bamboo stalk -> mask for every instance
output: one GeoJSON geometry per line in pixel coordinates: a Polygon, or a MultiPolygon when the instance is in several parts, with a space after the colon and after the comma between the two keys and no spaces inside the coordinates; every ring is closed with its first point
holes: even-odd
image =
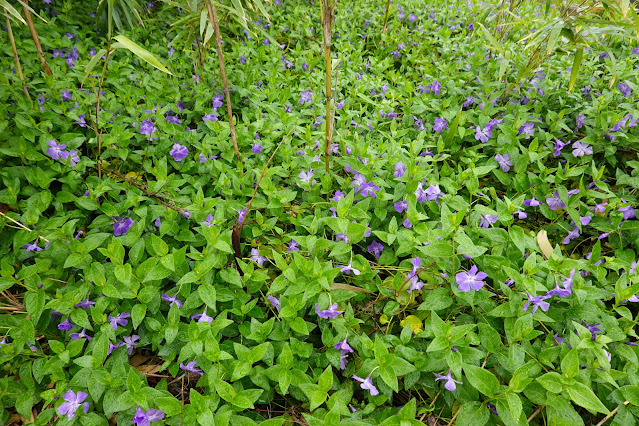
{"type": "Polygon", "coordinates": [[[216,6],[208,0],[205,0],[208,13],[209,19],[214,28],[218,60],[223,83],[224,90],[226,98],[227,110],[231,135],[235,154],[239,162],[240,161],[240,157],[235,129],[233,122],[233,117],[230,97],[226,75],[225,71],[224,60],[221,44],[221,36],[216,6]]]}
{"type": "Polygon", "coordinates": [[[325,149],[325,164],[326,172],[330,173],[330,164],[329,159],[331,150],[333,123],[331,107],[332,101],[331,79],[332,77],[331,50],[332,26],[334,15],[334,10],[337,0],[323,0],[322,20],[323,32],[323,45],[325,53],[325,80],[326,102],[325,149]]]}
{"type": "Polygon", "coordinates": [[[27,6],[28,4],[28,0],[24,0],[24,4],[22,4],[23,11],[25,15],[25,19],[29,28],[33,40],[40,60],[44,68],[45,73],[49,76],[53,76],[44,56],[37,32],[34,25],[30,12],[27,6]]]}
{"type": "Polygon", "coordinates": [[[383,33],[386,33],[387,25],[387,21],[389,13],[390,1],[391,0],[387,0],[384,22],[383,27],[383,33]]]}
{"type": "Polygon", "coordinates": [[[16,67],[16,71],[22,83],[23,88],[24,92],[29,100],[31,100],[30,96],[27,89],[19,58],[11,25],[6,8],[5,9],[5,17],[7,29],[14,57],[16,67]]]}

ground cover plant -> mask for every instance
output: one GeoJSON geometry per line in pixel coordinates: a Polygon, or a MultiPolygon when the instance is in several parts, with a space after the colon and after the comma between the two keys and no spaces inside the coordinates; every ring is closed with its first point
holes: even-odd
{"type": "Polygon", "coordinates": [[[45,72],[27,26],[6,8],[22,70],[18,72],[7,30],[0,34],[0,256],[0,421],[4,424],[204,424],[553,424],[635,424],[639,413],[639,344],[636,329],[639,300],[637,194],[639,186],[637,86],[639,51],[628,2],[608,3],[577,23],[556,2],[521,2],[516,10],[488,2],[321,2],[280,0],[239,13],[240,3],[218,4],[223,53],[239,156],[235,154],[211,17],[204,2],[111,2],[99,9],[97,3],[52,0],[29,2],[50,75],[45,72]],[[321,16],[328,17],[326,6],[335,8],[330,55],[325,55],[321,16]],[[620,30],[603,32],[615,18],[620,30]],[[589,22],[605,29],[582,31],[589,22]],[[328,57],[332,85],[326,85],[328,57]]]}

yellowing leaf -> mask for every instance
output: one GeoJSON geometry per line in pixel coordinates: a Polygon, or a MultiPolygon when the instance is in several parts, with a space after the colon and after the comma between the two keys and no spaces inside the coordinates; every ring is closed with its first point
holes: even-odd
{"type": "Polygon", "coordinates": [[[403,327],[408,323],[413,333],[416,334],[422,331],[423,331],[423,324],[421,319],[414,315],[409,315],[399,323],[403,327]]]}

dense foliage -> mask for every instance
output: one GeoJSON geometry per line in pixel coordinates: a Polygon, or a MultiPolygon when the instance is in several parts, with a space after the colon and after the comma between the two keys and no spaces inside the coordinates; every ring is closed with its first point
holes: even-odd
{"type": "Polygon", "coordinates": [[[610,36],[601,49],[586,49],[574,90],[568,90],[572,57],[555,54],[531,77],[507,92],[516,64],[525,62],[529,53],[514,43],[541,22],[534,4],[529,7],[529,19],[501,39],[499,53],[474,21],[487,6],[477,2],[407,2],[391,7],[386,34],[382,30],[386,1],[339,2],[333,36],[335,125],[330,174],[324,171],[324,62],[318,5],[304,1],[276,0],[251,34],[231,19],[223,21],[224,54],[242,162],[234,156],[214,45],[197,38],[205,22],[179,22],[181,9],[158,3],[146,5],[142,25],[126,34],[161,59],[173,75],[160,72],[122,49],[109,56],[97,123],[95,113],[101,65],[84,75],[93,54],[106,46],[104,21],[94,14],[97,4],[55,0],[30,3],[49,22],[35,21],[53,76],[44,76],[26,26],[13,26],[31,100],[23,94],[5,31],[1,38],[0,111],[0,336],[0,421],[94,425],[159,423],[195,425],[306,422],[310,424],[389,424],[456,421],[460,425],[509,424],[594,424],[612,412],[614,424],[632,425],[639,414],[639,353],[636,330],[639,275],[636,271],[639,228],[635,215],[639,174],[636,101],[639,49],[610,36]]]}

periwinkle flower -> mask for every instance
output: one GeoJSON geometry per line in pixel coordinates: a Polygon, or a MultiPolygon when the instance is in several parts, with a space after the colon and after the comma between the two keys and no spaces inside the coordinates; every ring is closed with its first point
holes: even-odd
{"type": "Polygon", "coordinates": [[[92,337],[86,334],[86,330],[83,328],[80,332],[76,333],[72,333],[68,336],[74,340],[78,340],[82,338],[84,338],[88,341],[92,341],[92,337]]]}
{"type": "Polygon", "coordinates": [[[627,97],[631,95],[632,91],[630,87],[624,82],[622,82],[618,84],[617,87],[623,96],[627,97]]]}
{"type": "Polygon", "coordinates": [[[124,312],[125,313],[120,313],[115,316],[109,315],[108,319],[111,325],[116,332],[118,328],[118,325],[123,327],[127,325],[128,323],[129,322],[125,319],[129,317],[130,317],[130,313],[124,312]]]}
{"type": "MultiPolygon", "coordinates": [[[[150,426],[150,422],[156,422],[162,420],[166,414],[162,410],[156,409],[150,409],[145,413],[139,405],[137,410],[132,422],[133,425],[142,426],[150,426]]],[[[149,3],[150,6],[153,3],[149,3]]]]}
{"type": "Polygon", "coordinates": [[[278,311],[279,312],[281,308],[281,301],[277,298],[271,295],[270,294],[267,298],[267,299],[271,304],[274,308],[275,307],[278,311]]]}
{"type": "Polygon", "coordinates": [[[253,152],[258,154],[262,152],[264,148],[263,146],[256,142],[252,147],[252,152],[253,152]]]}
{"type": "Polygon", "coordinates": [[[287,251],[299,251],[299,242],[298,244],[295,240],[291,240],[287,249],[287,251]]]}
{"type": "Polygon", "coordinates": [[[584,126],[585,122],[585,115],[582,113],[578,115],[578,116],[576,119],[576,124],[575,131],[579,130],[580,128],[584,126]]]}
{"type": "Polygon", "coordinates": [[[73,324],[69,322],[69,318],[67,317],[64,321],[57,325],[57,329],[63,331],[68,331],[75,326],[73,324]]]}
{"type": "Polygon", "coordinates": [[[433,373],[436,377],[435,381],[444,380],[445,380],[445,384],[444,386],[448,391],[452,392],[456,390],[456,384],[463,384],[463,383],[452,378],[452,372],[450,369],[447,375],[442,375],[435,373],[433,373]]]}
{"type": "Polygon", "coordinates": [[[259,249],[255,248],[251,248],[251,255],[250,259],[256,262],[259,266],[263,266],[264,262],[268,259],[265,257],[260,255],[259,253],[259,249]]]}
{"type": "Polygon", "coordinates": [[[574,227],[572,231],[569,231],[568,235],[562,240],[562,244],[569,244],[571,240],[576,238],[580,236],[579,230],[577,225],[574,225],[574,227]]]}
{"type": "Polygon", "coordinates": [[[379,259],[384,248],[383,244],[380,243],[376,241],[374,241],[367,247],[367,251],[372,254],[377,258],[379,259]]]}
{"type": "Polygon", "coordinates": [[[447,120],[446,120],[441,117],[436,117],[434,120],[433,130],[440,134],[444,129],[448,129],[447,122],[447,120]]]}
{"type": "Polygon", "coordinates": [[[61,92],[63,101],[72,101],[73,99],[73,98],[68,89],[66,89],[61,92]]]}
{"type": "Polygon", "coordinates": [[[510,159],[509,154],[496,154],[495,159],[498,163],[500,167],[503,172],[508,172],[513,165],[512,161],[510,159]]]}
{"type": "Polygon", "coordinates": [[[352,267],[352,261],[350,261],[348,265],[338,265],[339,268],[341,266],[340,272],[347,274],[350,274],[351,272],[355,275],[359,275],[362,273],[357,269],[352,267]]]}
{"type": "Polygon", "coordinates": [[[185,366],[183,363],[180,363],[180,369],[193,373],[201,375],[203,375],[203,371],[195,367],[196,363],[196,361],[190,361],[192,362],[188,362],[185,366]]]}
{"type": "Polygon", "coordinates": [[[36,241],[30,244],[28,243],[22,246],[21,248],[25,248],[27,252],[32,251],[42,251],[42,247],[38,247],[38,240],[36,240],[36,241]]]}
{"type": "Polygon", "coordinates": [[[170,302],[170,306],[173,306],[175,303],[180,309],[183,305],[183,301],[182,303],[178,298],[177,300],[177,294],[170,296],[164,293],[163,292],[161,298],[166,301],[170,302]]]}
{"type": "Polygon", "coordinates": [[[189,152],[187,147],[177,143],[174,143],[172,150],[170,152],[171,157],[176,161],[178,161],[178,162],[183,160],[187,157],[189,152]]]}
{"type": "Polygon", "coordinates": [[[119,217],[114,218],[114,222],[112,222],[113,228],[113,235],[116,236],[126,235],[135,222],[130,217],[117,216],[119,217]]]}
{"type": "Polygon", "coordinates": [[[85,300],[80,300],[75,306],[75,307],[79,307],[83,309],[90,309],[96,303],[89,300],[89,296],[88,298],[87,296],[85,300]]]}
{"type": "Polygon", "coordinates": [[[403,211],[407,211],[408,207],[408,202],[405,200],[398,202],[393,204],[395,209],[398,213],[402,213],[403,211]]]}
{"type": "Polygon", "coordinates": [[[140,338],[141,337],[137,335],[134,335],[130,336],[123,336],[124,344],[127,348],[127,352],[129,356],[132,355],[133,351],[137,346],[140,338]]]}
{"type": "Polygon", "coordinates": [[[305,92],[300,93],[300,100],[299,102],[300,104],[311,103],[311,99],[312,93],[310,90],[303,91],[305,92]]]}
{"type": "Polygon", "coordinates": [[[51,140],[48,142],[49,148],[47,149],[47,153],[52,159],[57,160],[60,158],[60,155],[66,147],[66,145],[56,143],[55,140],[51,140]]]}
{"type": "Polygon", "coordinates": [[[361,383],[360,386],[362,389],[369,390],[371,396],[375,396],[379,394],[377,388],[373,385],[371,377],[372,373],[365,379],[363,379],[355,375],[351,377],[361,383]]]}
{"type": "Polygon", "coordinates": [[[394,168],[395,170],[394,176],[398,178],[403,177],[406,171],[406,166],[402,163],[404,162],[399,162],[397,163],[396,163],[394,168]]]}
{"type": "Polygon", "coordinates": [[[523,201],[523,205],[531,207],[533,207],[541,205],[541,202],[535,199],[534,196],[530,199],[526,200],[523,201]]]}
{"type": "Polygon", "coordinates": [[[492,131],[488,129],[484,128],[483,129],[479,126],[476,126],[476,131],[475,138],[476,140],[480,140],[482,142],[487,142],[492,136],[492,131]]]}
{"type": "Polygon", "coordinates": [[[435,201],[439,205],[438,200],[443,194],[444,193],[440,190],[439,185],[430,185],[426,190],[426,200],[429,201],[435,201]]]}
{"type": "Polygon", "coordinates": [[[528,299],[525,303],[523,310],[526,311],[531,303],[533,306],[532,313],[534,314],[539,307],[545,312],[549,310],[550,304],[545,301],[548,297],[547,295],[539,296],[533,296],[528,293],[528,299]]]}
{"type": "Polygon", "coordinates": [[[77,394],[71,390],[68,390],[63,396],[64,402],[57,408],[58,414],[61,416],[66,415],[69,420],[76,416],[76,412],[78,408],[83,407],[84,413],[87,413],[89,409],[89,402],[84,402],[88,396],[88,394],[79,390],[77,394]]]}
{"type": "Polygon", "coordinates": [[[146,135],[150,137],[153,133],[157,131],[157,129],[154,124],[152,120],[153,119],[149,119],[142,121],[140,125],[140,133],[146,135]]]}
{"type": "Polygon", "coordinates": [[[197,322],[207,322],[210,324],[213,320],[213,318],[207,315],[207,307],[205,307],[203,313],[201,314],[196,314],[192,315],[191,319],[197,319],[197,322]]]}
{"type": "Polygon", "coordinates": [[[527,122],[519,128],[518,134],[521,135],[525,135],[525,139],[529,139],[531,137],[530,136],[534,135],[534,123],[530,122],[527,122]]]}
{"type": "Polygon", "coordinates": [[[480,290],[485,284],[484,279],[488,276],[486,273],[479,271],[476,265],[473,265],[468,272],[461,272],[456,274],[456,280],[459,290],[465,292],[469,292],[471,289],[476,290],[480,290]]]}
{"type": "Polygon", "coordinates": [[[572,153],[574,157],[582,157],[585,155],[592,155],[593,153],[593,149],[586,143],[578,142],[574,142],[572,145],[573,149],[572,153]]]}
{"type": "MultiPolygon", "coordinates": [[[[636,214],[634,209],[630,206],[626,206],[618,209],[618,211],[622,212],[623,218],[625,220],[633,219],[636,218],[636,214]]],[[[625,202],[625,199],[621,201],[625,202]]]]}
{"type": "Polygon", "coordinates": [[[331,318],[335,318],[340,315],[344,313],[346,311],[341,311],[337,310],[338,304],[339,303],[334,303],[330,305],[328,309],[324,310],[319,310],[319,303],[315,303],[315,311],[317,315],[321,318],[325,318],[326,319],[331,318]]]}
{"type": "Polygon", "coordinates": [[[561,200],[558,194],[558,192],[555,192],[553,197],[550,197],[546,198],[546,202],[551,210],[563,209],[567,207],[566,206],[565,203],[561,200]]]}
{"type": "Polygon", "coordinates": [[[482,215],[481,218],[479,226],[483,228],[489,228],[491,223],[492,224],[496,223],[498,216],[496,215],[482,215]]]}

